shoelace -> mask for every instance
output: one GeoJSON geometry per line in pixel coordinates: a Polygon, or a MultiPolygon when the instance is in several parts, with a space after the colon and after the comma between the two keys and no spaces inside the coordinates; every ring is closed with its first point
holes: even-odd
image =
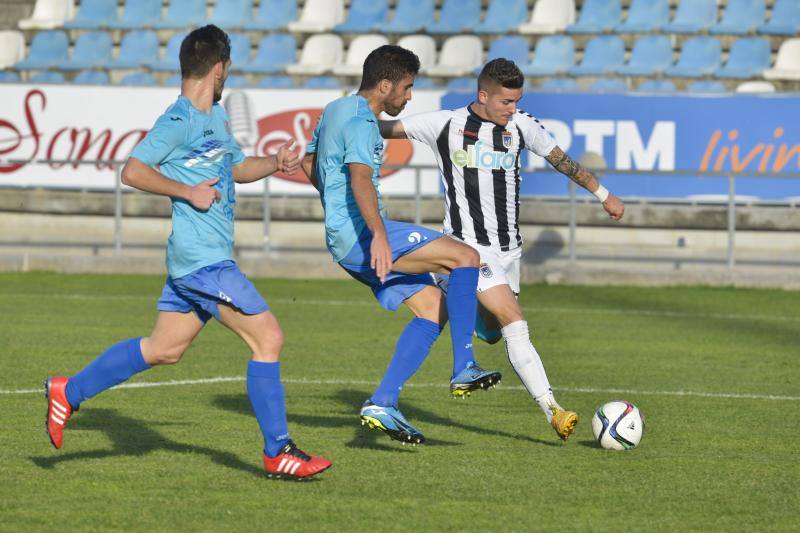
{"type": "Polygon", "coordinates": [[[285,447],[283,453],[291,455],[300,459],[304,461],[308,461],[312,458],[296,446],[293,441],[289,441],[285,447]]]}

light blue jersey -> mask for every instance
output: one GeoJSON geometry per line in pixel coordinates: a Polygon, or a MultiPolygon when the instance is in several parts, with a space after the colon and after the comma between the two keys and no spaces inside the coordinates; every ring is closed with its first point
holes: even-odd
{"type": "Polygon", "coordinates": [[[383,142],[376,118],[364,96],[350,95],[336,100],[327,105],[317,126],[306,153],[317,153],[315,173],[319,182],[321,200],[325,211],[326,243],[336,263],[345,258],[358,240],[366,226],[352,192],[348,163],[360,163],[373,168],[373,182],[378,198],[378,208],[383,214],[383,207],[378,185],[379,172],[383,156],[383,142]]]}
{"type": "Polygon", "coordinates": [[[181,95],[156,122],[146,136],[132,151],[131,156],[149,166],[156,167],[164,176],[192,187],[206,180],[220,177],[216,186],[222,198],[207,211],[199,211],[185,200],[172,198],[172,232],[167,243],[167,267],[170,278],[179,278],[211,264],[233,259],[233,239],[235,194],[232,167],[242,162],[245,157],[231,134],[228,117],[222,105],[214,104],[210,113],[204,113],[195,108],[187,97],[181,95]]]}

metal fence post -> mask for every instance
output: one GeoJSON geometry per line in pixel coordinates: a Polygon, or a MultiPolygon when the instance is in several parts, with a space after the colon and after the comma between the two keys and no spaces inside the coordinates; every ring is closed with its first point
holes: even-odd
{"type": "Polygon", "coordinates": [[[115,200],[114,223],[114,255],[117,256],[121,255],[122,251],[122,188],[121,177],[122,165],[119,163],[115,163],[115,200]]]}
{"type": "Polygon", "coordinates": [[[727,264],[728,268],[732,270],[735,265],[735,251],[736,213],[735,190],[735,178],[731,173],[728,177],[729,190],[728,193],[728,229],[728,237],[727,264]]]}
{"type": "Polygon", "coordinates": [[[569,194],[569,236],[568,240],[569,262],[569,266],[575,266],[576,260],[576,225],[577,221],[576,210],[576,184],[571,179],[568,184],[569,194]]]}
{"type": "Polygon", "coordinates": [[[414,219],[417,226],[421,225],[422,218],[421,209],[421,169],[418,167],[414,169],[415,175],[415,217],[414,219]]]}
{"type": "Polygon", "coordinates": [[[263,179],[263,200],[262,205],[263,227],[263,252],[266,254],[271,254],[271,248],[270,228],[271,220],[270,195],[270,179],[263,179]]]}

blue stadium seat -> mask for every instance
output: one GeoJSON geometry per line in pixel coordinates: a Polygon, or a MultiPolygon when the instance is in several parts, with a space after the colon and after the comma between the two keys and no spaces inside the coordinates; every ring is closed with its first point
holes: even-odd
{"type": "Polygon", "coordinates": [[[107,24],[109,28],[118,29],[139,29],[153,26],[161,17],[163,0],[127,0],[125,6],[122,18],[112,20],[107,24]]]}
{"type": "Polygon", "coordinates": [[[669,93],[676,92],[675,84],[671,80],[658,79],[656,80],[647,80],[641,83],[637,88],[637,92],[653,92],[655,93],[660,92],[669,93]]]}
{"type": "Polygon", "coordinates": [[[627,19],[622,23],[615,26],[615,31],[619,33],[643,33],[657,30],[668,22],[669,18],[669,4],[668,0],[634,0],[629,8],[627,19]]]}
{"type": "Polygon", "coordinates": [[[124,35],[121,43],[118,57],[107,64],[107,68],[116,69],[126,69],[149,65],[158,60],[158,55],[159,45],[158,38],[155,32],[150,30],[141,30],[128,32],[124,35]]]}
{"type": "Polygon", "coordinates": [[[648,76],[663,72],[667,68],[672,64],[672,46],[670,38],[665,35],[647,35],[639,38],[635,43],[628,63],[620,67],[616,70],[617,74],[629,76],[648,76]]]}
{"type": "Polygon", "coordinates": [[[60,72],[54,71],[45,71],[43,72],[39,72],[31,76],[28,81],[29,83],[44,84],[58,84],[65,83],[64,75],[60,72]]]}
{"type": "Polygon", "coordinates": [[[764,0],[727,0],[726,7],[722,19],[708,30],[713,34],[730,34],[743,35],[754,31],[759,25],[763,23],[765,15],[765,7],[764,0]]]}
{"type": "Polygon", "coordinates": [[[157,84],[153,74],[142,72],[135,72],[137,73],[132,73],[125,76],[120,80],[118,85],[125,86],[156,86],[157,84]]]}
{"type": "Polygon", "coordinates": [[[265,37],[260,41],[256,55],[252,62],[239,66],[239,70],[251,73],[264,73],[268,74],[283,71],[287,65],[295,62],[296,58],[296,41],[293,35],[282,33],[275,33],[265,37]]]}
{"type": "Polygon", "coordinates": [[[293,88],[295,87],[294,83],[291,77],[287,76],[279,75],[281,76],[265,76],[258,82],[257,87],[264,88],[278,88],[282,89],[293,88]]]}
{"type": "Polygon", "coordinates": [[[180,87],[182,83],[182,78],[180,74],[173,74],[168,77],[164,82],[164,86],[169,87],[180,87]]]}
{"type": "Polygon", "coordinates": [[[206,12],[206,0],[169,0],[168,11],[165,17],[153,25],[158,29],[178,29],[202,26],[207,23],[206,12]]]}
{"type": "Polygon", "coordinates": [[[674,17],[670,23],[662,26],[661,31],[671,33],[696,33],[709,28],[716,22],[717,16],[717,0],[680,0],[674,17]]]}
{"type": "MultiPolygon", "coordinates": [[[[519,66],[527,65],[529,61],[528,57],[529,53],[528,43],[527,38],[517,35],[499,37],[491,43],[485,62],[487,63],[494,59],[501,58],[505,58],[515,62],[519,66]]],[[[478,74],[484,66],[476,68],[474,73],[478,74]]]]}
{"type": "Polygon", "coordinates": [[[15,64],[14,67],[18,69],[45,69],[65,63],[68,59],[68,53],[69,43],[68,38],[65,32],[56,30],[46,31],[36,33],[33,37],[28,55],[24,60],[15,64]]]}
{"type": "Polygon", "coordinates": [[[665,73],[670,76],[687,77],[696,78],[711,74],[720,66],[721,60],[721,47],[720,43],[716,38],[704,36],[689,38],[684,44],[679,58],[677,64],[666,69],[665,73]]]}
{"type": "Polygon", "coordinates": [[[4,70],[0,72],[0,83],[14,83],[20,81],[19,75],[16,72],[4,70]]]}
{"type": "Polygon", "coordinates": [[[721,93],[728,92],[725,86],[722,82],[714,80],[701,80],[699,81],[695,81],[687,85],[687,91],[691,93],[721,93]]]}
{"type": "Polygon", "coordinates": [[[527,65],[520,65],[522,72],[527,76],[546,76],[565,73],[574,64],[575,52],[575,43],[571,37],[562,35],[552,35],[543,37],[537,41],[534,54],[533,61],[527,65]]]}
{"type": "Polygon", "coordinates": [[[348,13],[347,19],[333,28],[334,32],[345,33],[365,33],[369,32],[382,23],[386,22],[388,15],[388,4],[387,0],[353,0],[348,13]]]}
{"type": "Polygon", "coordinates": [[[387,22],[380,24],[377,28],[384,33],[413,33],[421,31],[427,25],[433,23],[434,19],[434,0],[398,0],[395,10],[394,18],[387,22]]]}
{"type": "Polygon", "coordinates": [[[104,31],[92,31],[81,35],[75,43],[70,60],[57,66],[64,70],[80,70],[105,66],[111,59],[113,43],[110,34],[104,31]]]}
{"type": "Polygon", "coordinates": [[[231,58],[231,68],[234,70],[240,70],[251,61],[251,44],[249,39],[245,33],[229,33],[228,35],[230,39],[231,49],[230,60],[231,58]]]}
{"type": "Polygon", "coordinates": [[[568,78],[552,78],[544,81],[540,86],[540,90],[555,91],[576,91],[580,89],[578,83],[574,79],[568,78]]]}
{"type": "Polygon", "coordinates": [[[288,23],[297,19],[297,0],[261,0],[255,18],[245,23],[243,28],[247,30],[264,31],[285,29],[288,23]]]}
{"type": "Polygon", "coordinates": [[[515,32],[520,23],[528,19],[527,0],[492,0],[487,10],[484,20],[474,27],[475,32],[481,34],[487,34],[515,32]]]}
{"type": "Polygon", "coordinates": [[[622,66],[624,62],[625,47],[624,42],[621,37],[614,35],[605,35],[592,38],[586,45],[581,63],[577,66],[573,67],[568,70],[569,74],[575,76],[590,76],[603,75],[608,73],[612,73],[622,66]]]}
{"type": "Polygon", "coordinates": [[[481,0],[445,0],[440,12],[439,20],[427,25],[426,29],[428,33],[437,34],[457,34],[472,30],[480,21],[481,9],[481,0]]]}
{"type": "Polygon", "coordinates": [[[225,29],[238,28],[242,28],[248,21],[252,20],[252,0],[217,0],[212,16],[209,19],[209,23],[214,24],[225,29]]]}
{"type": "Polygon", "coordinates": [[[760,75],[765,69],[769,68],[771,60],[770,45],[767,39],[760,37],[737,39],[731,46],[726,64],[714,72],[714,76],[718,78],[751,78],[760,75]]]}
{"type": "Polygon", "coordinates": [[[433,78],[427,77],[416,77],[414,83],[414,89],[423,89],[421,90],[429,89],[433,89],[437,88],[437,83],[433,78]]]}
{"type": "Polygon", "coordinates": [[[800,3],[796,0],[775,0],[772,10],[772,15],[768,22],[758,27],[758,32],[763,34],[792,36],[800,33],[800,3]]]}
{"type": "Polygon", "coordinates": [[[307,79],[304,84],[304,87],[308,89],[339,89],[343,87],[339,79],[333,76],[314,76],[307,79]]]}
{"type": "Polygon", "coordinates": [[[610,31],[620,23],[622,9],[620,0],[585,0],[581,9],[577,22],[566,27],[566,33],[580,34],[589,33],[599,33],[610,31]]]}
{"type": "Polygon", "coordinates": [[[157,71],[180,71],[179,55],[181,43],[187,34],[183,33],[179,33],[172,36],[167,43],[162,58],[150,64],[150,69],[157,71]]]}
{"type": "Polygon", "coordinates": [[[452,92],[466,92],[475,91],[477,87],[476,81],[474,77],[460,77],[449,80],[446,85],[445,90],[452,92]]]}
{"type": "Polygon", "coordinates": [[[68,29],[95,29],[108,26],[110,22],[117,19],[117,0],[81,0],[76,17],[63,25],[68,29]]]}
{"type": "Polygon", "coordinates": [[[225,88],[244,88],[250,86],[250,82],[246,77],[239,75],[229,75],[225,82],[225,88]]]}
{"type": "Polygon", "coordinates": [[[107,73],[103,71],[91,70],[85,70],[78,73],[73,80],[73,84],[92,85],[109,85],[110,83],[109,77],[107,73]]]}
{"type": "Polygon", "coordinates": [[[594,81],[589,87],[589,90],[593,92],[628,92],[628,87],[624,80],[616,78],[605,78],[594,81]]]}

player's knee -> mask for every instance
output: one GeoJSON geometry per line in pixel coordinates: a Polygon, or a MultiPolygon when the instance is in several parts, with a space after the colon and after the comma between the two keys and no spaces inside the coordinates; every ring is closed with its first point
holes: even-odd
{"type": "Polygon", "coordinates": [[[147,350],[143,350],[143,355],[147,363],[151,365],[170,365],[178,363],[181,359],[188,345],[168,346],[161,346],[150,344],[147,350]]]}
{"type": "Polygon", "coordinates": [[[480,256],[478,252],[470,246],[464,245],[460,245],[456,254],[455,261],[456,259],[456,267],[478,267],[480,264],[480,256]]]}
{"type": "Polygon", "coordinates": [[[267,362],[274,362],[278,360],[284,344],[284,335],[282,330],[276,320],[265,320],[260,332],[259,337],[256,341],[256,348],[254,352],[254,359],[258,361],[267,362]]]}

